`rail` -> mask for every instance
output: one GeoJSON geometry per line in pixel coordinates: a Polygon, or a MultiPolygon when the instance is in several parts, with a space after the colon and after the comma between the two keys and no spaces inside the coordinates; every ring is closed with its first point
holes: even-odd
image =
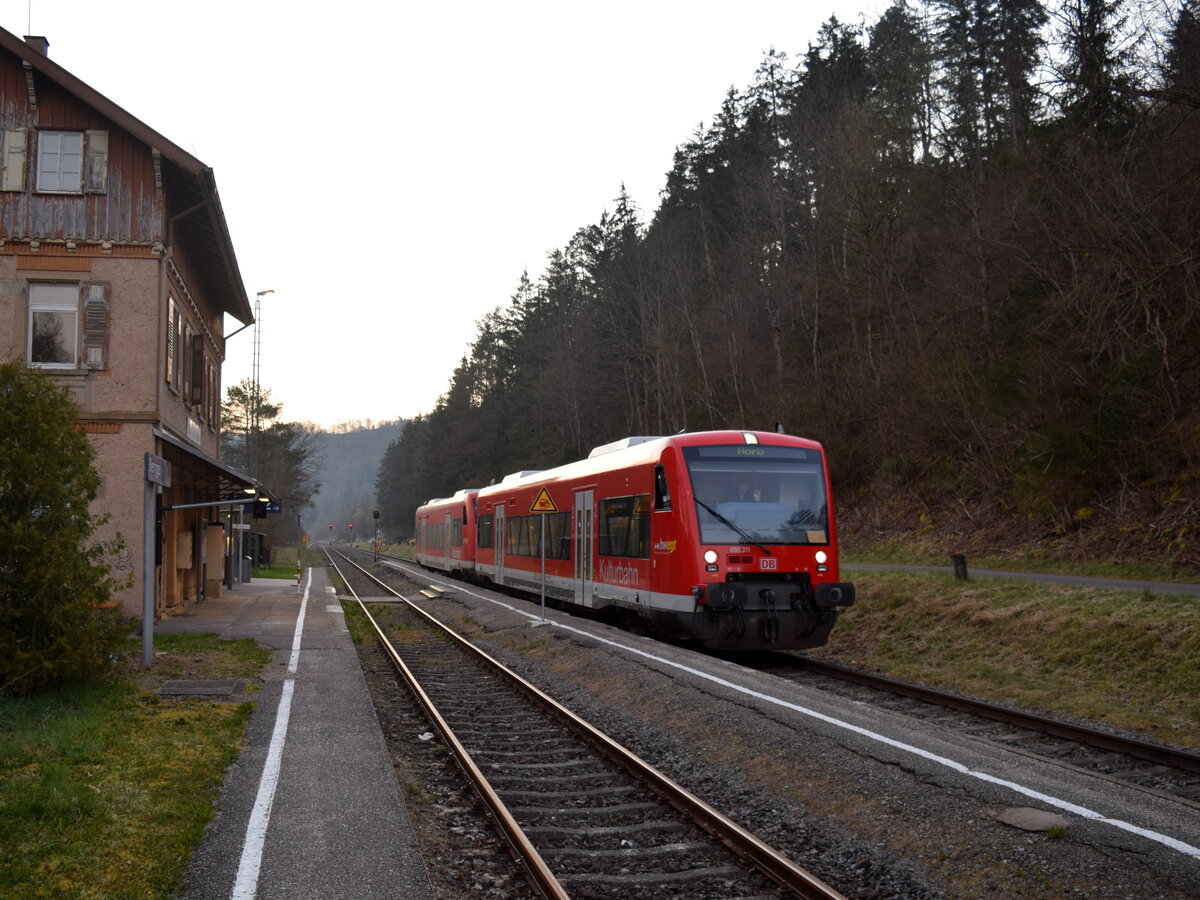
{"type": "MultiPolygon", "coordinates": [[[[633,773],[634,777],[784,890],[805,900],[845,900],[844,896],[674,781],[566,708],[414,604],[344,554],[337,554],[380,588],[403,601],[407,608],[450,638],[456,645],[505,679],[538,704],[584,737],[591,746],[622,768],[633,773]]],[[[416,680],[356,593],[355,597],[388,654],[447,741],[460,764],[496,816],[514,852],[529,872],[538,890],[563,890],[561,885],[526,836],[501,800],[416,680]]],[[[331,555],[330,560],[343,580],[347,581],[331,555]]],[[[568,896],[564,894],[543,893],[547,896],[568,896]]]]}

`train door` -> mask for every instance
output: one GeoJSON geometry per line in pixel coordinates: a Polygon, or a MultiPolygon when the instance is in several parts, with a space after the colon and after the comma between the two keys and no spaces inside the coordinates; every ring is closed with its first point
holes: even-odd
{"type": "Polygon", "coordinates": [[[505,509],[503,504],[498,504],[495,508],[494,531],[495,561],[496,568],[494,579],[495,584],[504,585],[504,571],[506,542],[505,509]]]}
{"type": "Polygon", "coordinates": [[[592,586],[593,560],[592,556],[593,538],[593,513],[594,503],[592,491],[580,491],[575,494],[574,521],[574,571],[575,603],[585,606],[592,606],[592,586]]]}

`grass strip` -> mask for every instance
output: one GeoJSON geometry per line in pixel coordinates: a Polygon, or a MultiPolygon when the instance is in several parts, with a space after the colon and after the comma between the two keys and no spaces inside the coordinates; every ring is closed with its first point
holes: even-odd
{"type": "Polygon", "coordinates": [[[858,593],[857,604],[844,612],[827,646],[813,654],[902,678],[1048,714],[1058,714],[1128,730],[1165,742],[1200,750],[1200,600],[1193,597],[1034,584],[999,578],[979,578],[966,582],[928,573],[854,572],[858,593]]]}
{"type": "Polygon", "coordinates": [[[156,635],[156,665],[147,672],[139,670],[137,642],[131,642],[125,674],[109,683],[26,698],[0,697],[0,897],[45,898],[161,898],[178,889],[186,864],[209,822],[225,771],[236,758],[253,703],[196,698],[157,697],[153,692],[164,680],[178,678],[244,678],[255,682],[271,655],[252,641],[222,641],[212,635],[156,635]]]}

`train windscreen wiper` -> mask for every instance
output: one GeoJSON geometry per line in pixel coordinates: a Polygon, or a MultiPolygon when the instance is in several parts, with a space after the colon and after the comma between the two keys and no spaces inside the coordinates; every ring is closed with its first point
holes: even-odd
{"type": "Polygon", "coordinates": [[[763,552],[769,556],[773,555],[768,548],[733,522],[725,517],[699,498],[695,498],[697,504],[698,504],[711,513],[717,520],[731,528],[741,536],[748,542],[758,546],[763,552]]]}

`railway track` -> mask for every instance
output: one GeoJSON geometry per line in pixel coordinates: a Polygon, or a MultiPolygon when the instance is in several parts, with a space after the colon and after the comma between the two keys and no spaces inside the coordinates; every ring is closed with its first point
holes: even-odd
{"type": "Polygon", "coordinates": [[[1045,759],[1200,808],[1200,754],[1034,714],[810,658],[786,654],[767,654],[757,667],[775,675],[924,720],[1006,747],[1026,755],[1045,759]]]}
{"type": "Polygon", "coordinates": [[[974,699],[796,654],[768,653],[764,654],[718,654],[742,665],[753,659],[756,668],[781,677],[937,724],[981,740],[991,741],[1019,753],[1077,769],[1200,809],[1200,754],[974,699]]]}
{"type": "Polygon", "coordinates": [[[359,599],[383,646],[485,804],[536,891],[543,897],[636,897],[642,900],[701,898],[837,898],[841,895],[454,633],[345,556],[330,560],[348,586],[370,584],[372,593],[386,592],[402,601],[391,609],[403,621],[400,628],[384,629],[359,599]]]}

